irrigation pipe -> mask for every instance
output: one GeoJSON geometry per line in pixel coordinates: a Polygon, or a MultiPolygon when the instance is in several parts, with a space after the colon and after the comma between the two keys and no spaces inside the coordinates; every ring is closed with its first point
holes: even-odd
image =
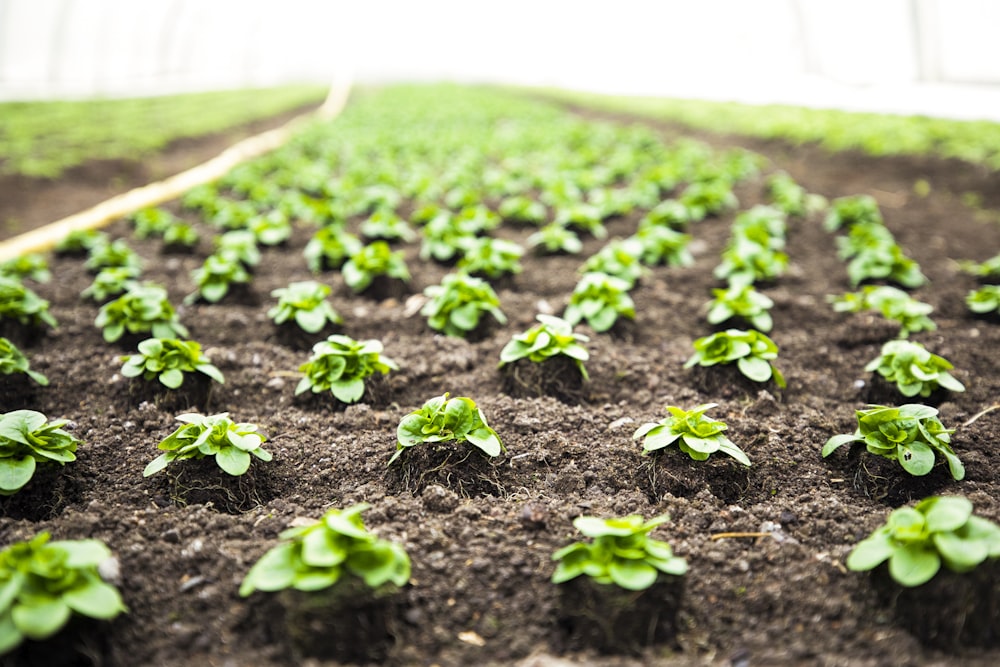
{"type": "Polygon", "coordinates": [[[345,106],[351,89],[350,77],[332,84],[324,103],[314,111],[293,119],[280,127],[237,142],[212,159],[166,179],[145,185],[113,197],[91,208],[9,239],[0,243],[0,261],[10,260],[27,253],[40,252],[50,249],[71,232],[99,228],[143,208],[154,206],[177,197],[194,187],[220,178],[240,164],[276,149],[285,144],[295,131],[311,120],[327,120],[336,117],[345,106]]]}

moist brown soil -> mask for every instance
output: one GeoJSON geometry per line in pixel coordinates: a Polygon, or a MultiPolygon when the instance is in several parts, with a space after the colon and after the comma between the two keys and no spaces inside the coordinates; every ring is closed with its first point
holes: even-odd
{"type": "MultiPolygon", "coordinates": [[[[294,398],[295,372],[309,351],[285,345],[267,316],[271,290],[310,277],[301,253],[311,230],[300,228],[286,248],[266,250],[251,287],[257,301],[181,306],[181,318],[227,379],[212,392],[210,410],[260,425],[275,460],[254,466],[253,490],[213,483],[210,467],[192,471],[199,494],[163,473],[143,479],[142,470],[177,423],[162,402],[134,402],[119,371],[126,348],[104,343],[93,323],[98,308],[77,298],[90,281],[80,259],[52,258],[55,281],[37,287],[61,325],[26,348],[34,369],[49,375],[51,386],[24,396],[22,405],[67,420],[82,442],[76,463],[34,480],[22,493],[0,502],[0,544],[48,530],[58,539],[100,538],[120,559],[120,588],[130,611],[109,624],[106,636],[85,643],[109,665],[276,665],[297,663],[267,593],[241,599],[236,591],[246,571],[296,518],[318,518],[327,508],[368,501],[367,525],[381,537],[402,542],[413,561],[413,581],[400,592],[387,625],[395,639],[369,654],[395,665],[992,665],[1000,663],[1000,649],[934,649],[899,625],[869,576],[847,571],[843,564],[851,546],[882,522],[891,508],[933,493],[965,494],[983,516],[1000,521],[1000,485],[994,456],[1000,411],[973,418],[998,399],[1000,324],[968,315],[962,300],[975,281],[955,271],[954,258],[986,259],[1000,250],[1000,228],[961,204],[958,170],[997,193],[996,180],[967,165],[924,158],[880,159],[659,127],[668,139],[687,134],[721,147],[743,145],[762,153],[810,190],[830,197],[868,192],[880,200],[889,228],[932,281],[915,296],[934,305],[938,330],[913,336],[954,363],[967,392],[945,397],[939,408],[969,475],[957,484],[940,467],[924,478],[909,478],[895,464],[841,451],[824,461],[819,449],[832,434],[851,432],[871,378],[862,369],[878,352],[886,331],[870,316],[833,313],[825,297],[849,290],[846,273],[818,219],[790,221],[790,271],[765,291],[775,302],[773,336],[788,389],[708,382],[682,367],[694,339],[710,332],[702,307],[716,286],[711,272],[728,237],[732,214],[693,225],[696,264],[687,268],[656,268],[633,292],[638,316],[624,334],[590,334],[589,383],[577,401],[507,395],[498,353],[514,333],[528,329],[539,311],[561,312],[577,280],[577,268],[602,242],[589,238],[582,257],[524,257],[524,271],[498,293],[509,322],[475,343],[433,334],[419,315],[419,294],[449,270],[417,259],[417,246],[406,248],[413,279],[404,298],[379,301],[351,296],[337,272],[322,273],[349,336],[380,339],[399,367],[369,401],[345,408],[330,400],[294,398]],[[605,655],[569,640],[560,623],[558,588],[550,583],[552,553],[575,539],[574,516],[671,515],[654,534],[689,561],[674,639],[634,655],[605,655]],[[494,461],[457,446],[413,451],[390,469],[397,423],[405,414],[444,391],[476,400],[508,449],[494,461]],[[662,419],[667,403],[687,407],[718,402],[710,416],[727,421],[731,438],[754,462],[748,470],[719,455],[700,465],[673,449],[645,458],[631,434],[643,422],[662,419]],[[925,199],[911,194],[917,177],[933,185],[925,199]]],[[[176,305],[194,288],[188,275],[210,250],[206,241],[191,255],[161,255],[158,242],[130,240],[147,259],[146,277],[166,285],[176,305]]],[[[763,201],[763,177],[737,187],[742,209],[763,201]]],[[[636,215],[609,222],[611,236],[627,236],[638,224],[636,215]]],[[[505,227],[498,233],[523,242],[531,230],[505,227]]],[[[32,220],[34,201],[25,201],[16,216],[32,220]]],[[[118,222],[108,231],[125,237],[129,228],[118,222]]]]}

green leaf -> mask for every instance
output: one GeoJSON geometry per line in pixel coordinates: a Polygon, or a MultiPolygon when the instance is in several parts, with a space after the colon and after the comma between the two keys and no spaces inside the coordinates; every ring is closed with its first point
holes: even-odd
{"type": "Polygon", "coordinates": [[[295,320],[299,327],[309,333],[317,333],[322,330],[326,323],[326,313],[319,308],[315,308],[310,310],[298,310],[295,314],[295,320]]]}
{"type": "Polygon", "coordinates": [[[769,362],[758,357],[743,357],[737,360],[738,367],[742,374],[748,378],[756,382],[764,382],[770,379],[772,375],[772,368],[769,362]]]}
{"type": "Polygon", "coordinates": [[[864,571],[873,569],[890,557],[894,551],[894,547],[887,532],[874,534],[858,543],[851,552],[845,562],[848,569],[854,571],[864,571]]]}
{"type": "Polygon", "coordinates": [[[927,582],[936,574],[940,567],[940,558],[937,552],[920,545],[908,544],[894,550],[889,559],[889,569],[891,577],[899,584],[908,587],[915,587],[927,582]]]}
{"type": "Polygon", "coordinates": [[[826,442],[821,451],[821,455],[825,458],[838,448],[845,444],[859,441],[858,435],[853,434],[840,434],[832,437],[826,442]]]}
{"type": "Polygon", "coordinates": [[[176,368],[172,368],[162,372],[159,376],[159,380],[162,384],[171,389],[176,389],[182,385],[184,378],[183,372],[176,368]]]}
{"type": "Polygon", "coordinates": [[[502,450],[502,444],[497,434],[488,428],[480,428],[466,434],[466,439],[472,444],[477,447],[489,456],[494,457],[498,456],[502,450]]]}
{"type": "Polygon", "coordinates": [[[32,445],[27,435],[36,431],[43,427],[47,421],[46,417],[42,413],[31,410],[17,410],[0,415],[0,437],[6,438],[25,445],[32,445]]]}
{"type": "Polygon", "coordinates": [[[24,634],[18,629],[13,621],[10,611],[4,613],[0,613],[0,657],[15,649],[24,640],[24,634]]]}
{"type": "Polygon", "coordinates": [[[67,622],[71,614],[71,608],[60,598],[46,599],[42,597],[43,602],[36,604],[15,604],[11,611],[11,616],[16,627],[28,638],[37,640],[46,639],[60,630],[67,622]]]}
{"type": "Polygon", "coordinates": [[[51,548],[60,549],[68,555],[64,566],[72,568],[79,568],[99,565],[104,561],[112,557],[112,551],[102,542],[95,539],[81,540],[54,541],[47,544],[51,548]]]}
{"type": "Polygon", "coordinates": [[[337,540],[335,535],[322,527],[307,531],[302,540],[302,551],[301,556],[304,563],[313,567],[331,567],[339,565],[347,558],[348,553],[346,548],[337,540]]]}
{"type": "Polygon", "coordinates": [[[248,471],[251,460],[250,454],[242,449],[234,446],[224,447],[215,455],[216,462],[221,469],[232,476],[240,476],[248,471]]]}
{"type": "Polygon", "coordinates": [[[915,509],[924,513],[927,530],[934,532],[949,532],[957,530],[966,524],[973,511],[973,505],[966,497],[947,496],[945,497],[934,497],[926,499],[916,505],[915,509]]]}
{"type": "Polygon", "coordinates": [[[72,589],[63,593],[62,599],[73,611],[92,618],[107,620],[113,618],[126,609],[119,593],[114,587],[95,578],[89,582],[87,586],[72,589]]]}
{"type": "Polygon", "coordinates": [[[0,459],[0,491],[13,493],[19,490],[31,480],[36,468],[36,461],[32,456],[27,455],[20,459],[10,458],[4,458],[0,459]]]}
{"type": "Polygon", "coordinates": [[[271,591],[281,590],[291,586],[296,574],[296,567],[295,546],[291,543],[283,543],[273,548],[264,554],[251,568],[244,579],[239,590],[240,597],[248,597],[254,590],[271,591]]]}
{"type": "Polygon", "coordinates": [[[914,441],[906,445],[902,444],[898,445],[898,459],[902,467],[909,473],[915,476],[920,476],[928,474],[933,467],[935,462],[935,456],[934,451],[931,447],[924,443],[919,441],[914,441]]]}
{"type": "Polygon", "coordinates": [[[972,569],[984,561],[989,555],[988,545],[982,541],[974,539],[963,539],[960,535],[950,532],[934,533],[932,540],[945,563],[950,569],[960,572],[964,572],[972,569]]]}
{"type": "Polygon", "coordinates": [[[608,565],[608,573],[614,583],[623,588],[630,590],[643,590],[653,585],[657,579],[658,573],[657,569],[641,560],[625,560],[615,559],[608,565]]]}
{"type": "Polygon", "coordinates": [[[330,387],[332,395],[343,403],[354,403],[361,399],[364,394],[365,388],[365,383],[362,378],[356,377],[355,378],[343,379],[332,382],[330,387]]]}

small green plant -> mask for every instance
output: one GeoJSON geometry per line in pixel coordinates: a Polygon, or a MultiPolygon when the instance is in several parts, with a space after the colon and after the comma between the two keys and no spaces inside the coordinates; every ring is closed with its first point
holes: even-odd
{"type": "Polygon", "coordinates": [[[55,251],[59,254],[84,254],[89,253],[90,249],[101,244],[105,244],[109,242],[108,235],[104,232],[91,229],[84,229],[82,230],[75,230],[69,233],[56,244],[55,251]]]}
{"type": "Polygon", "coordinates": [[[577,254],[581,252],[583,245],[579,237],[574,231],[559,223],[553,222],[545,225],[538,231],[530,235],[527,240],[529,246],[543,251],[549,254],[563,253],[568,254],[577,254]]]}
{"type": "Polygon", "coordinates": [[[690,211],[687,206],[674,199],[668,199],[661,202],[651,209],[640,221],[639,228],[648,227],[666,227],[678,231],[686,229],[691,222],[690,211]]]}
{"type": "Polygon", "coordinates": [[[292,237],[292,226],[286,214],[279,210],[275,209],[263,215],[254,216],[248,223],[248,229],[252,232],[257,243],[267,246],[276,246],[285,243],[292,237]]]}
{"type": "Polygon", "coordinates": [[[551,581],[557,585],[585,574],[598,584],[613,584],[628,590],[644,590],[652,586],[662,574],[682,577],[687,571],[687,560],[674,556],[669,543],[651,538],[648,533],[670,519],[664,515],[645,521],[641,515],[630,515],[625,517],[604,519],[591,516],[579,516],[573,522],[574,527],[585,536],[592,539],[591,543],[576,542],[553,553],[552,559],[558,562],[551,581]]]}
{"type": "Polygon", "coordinates": [[[663,225],[641,223],[635,235],[629,238],[639,243],[641,261],[648,266],[662,265],[680,267],[691,266],[694,262],[694,258],[689,249],[692,236],[663,225]]]}
{"type": "Polygon", "coordinates": [[[628,293],[629,287],[627,281],[602,273],[585,273],[576,285],[562,317],[573,326],[584,320],[597,332],[608,331],[617,321],[619,317],[634,319],[635,315],[634,303],[628,293]]]}
{"type": "Polygon", "coordinates": [[[732,190],[732,184],[728,179],[722,178],[692,183],[685,188],[677,199],[688,211],[688,218],[692,221],[699,221],[710,216],[715,216],[738,207],[739,202],[732,190]]]}
{"type": "Polygon", "coordinates": [[[43,255],[36,253],[28,253],[6,261],[0,264],[0,275],[12,277],[21,280],[29,279],[39,283],[48,283],[52,277],[47,260],[43,255]]]}
{"type": "Polygon", "coordinates": [[[628,284],[628,289],[632,289],[647,271],[640,260],[644,250],[642,245],[634,239],[613,239],[592,256],[588,258],[580,269],[579,273],[601,273],[619,278],[628,284]]]}
{"type": "Polygon", "coordinates": [[[484,314],[490,314],[501,325],[506,323],[506,317],[500,308],[500,301],[492,287],[484,280],[460,272],[446,275],[440,284],[426,287],[423,294],[429,299],[420,310],[421,315],[427,318],[427,323],[433,330],[442,332],[449,336],[464,337],[477,328],[484,314]]]}
{"type": "Polygon", "coordinates": [[[523,195],[515,195],[504,199],[500,203],[497,211],[502,218],[509,221],[540,226],[547,218],[547,210],[544,204],[523,195]]]}
{"type": "Polygon", "coordinates": [[[555,217],[553,223],[561,225],[565,227],[589,232],[594,238],[603,239],[607,237],[607,231],[603,223],[600,210],[593,205],[580,202],[574,202],[562,205],[555,209],[555,217]]]}
{"type": "Polygon", "coordinates": [[[311,358],[298,369],[305,374],[295,389],[296,396],[308,390],[316,393],[330,391],[336,399],[344,403],[355,403],[364,395],[365,379],[378,372],[384,375],[393,370],[399,370],[396,362],[382,355],[383,347],[379,340],[367,340],[357,341],[345,335],[335,334],[313,346],[311,358]]]}
{"type": "Polygon", "coordinates": [[[170,212],[165,209],[157,207],[149,207],[140,210],[128,217],[133,226],[135,237],[142,239],[163,235],[169,227],[178,222],[178,218],[170,212]]]}
{"type": "Polygon", "coordinates": [[[478,225],[466,218],[461,218],[446,211],[440,211],[425,223],[421,231],[422,241],[420,252],[420,258],[425,260],[431,258],[439,262],[449,262],[462,254],[463,250],[475,239],[479,229],[478,225]]]}
{"type": "Polygon", "coordinates": [[[59,325],[54,317],[49,311],[49,302],[27,287],[20,280],[10,277],[0,276],[0,319],[13,319],[26,326],[39,327],[43,324],[55,329],[59,325]]]}
{"type": "Polygon", "coordinates": [[[21,373],[26,375],[38,384],[46,387],[49,383],[48,379],[41,373],[31,370],[28,358],[7,338],[0,337],[0,374],[5,375],[11,375],[15,373],[21,373]]]}
{"type": "Polygon", "coordinates": [[[760,281],[775,280],[783,275],[788,265],[788,255],[783,251],[761,244],[742,236],[733,239],[721,255],[722,262],[715,268],[713,275],[720,280],[726,280],[732,285],[750,285],[760,281]]]}
{"type": "Polygon", "coordinates": [[[0,495],[11,495],[17,492],[31,480],[38,465],[63,465],[76,460],[75,452],[80,441],[61,427],[67,424],[66,420],[49,421],[44,414],[31,410],[18,410],[0,415],[0,495]]]}
{"type": "Polygon", "coordinates": [[[402,251],[393,251],[386,241],[374,241],[353,254],[348,261],[344,263],[341,269],[344,280],[348,287],[356,293],[362,292],[369,287],[377,276],[385,276],[407,282],[411,277],[402,251]]]}
{"type": "Polygon", "coordinates": [[[309,268],[313,273],[319,273],[325,269],[339,269],[349,257],[360,251],[363,246],[359,238],[348,232],[338,225],[329,225],[316,231],[305,247],[303,253],[309,268]]]}
{"type": "Polygon", "coordinates": [[[749,379],[756,382],[765,382],[773,378],[778,387],[785,388],[786,382],[781,372],[771,362],[778,357],[778,347],[767,335],[753,329],[745,331],[734,329],[730,329],[697,339],[693,344],[695,352],[687,361],[683,367],[688,368],[698,365],[704,367],[735,362],[740,372],[749,379]]]}
{"type": "Polygon", "coordinates": [[[140,272],[134,267],[108,267],[97,273],[91,284],[81,292],[81,298],[89,299],[102,304],[111,298],[121,295],[137,282],[140,272]]]}
{"type": "Polygon", "coordinates": [[[978,314],[983,314],[992,313],[1000,311],[1000,285],[985,285],[977,289],[971,290],[966,297],[966,304],[970,312],[978,314]]]}
{"type": "Polygon", "coordinates": [[[923,345],[917,342],[897,339],[883,344],[880,355],[865,367],[865,371],[876,372],[890,383],[896,383],[898,389],[902,395],[908,398],[916,396],[928,397],[940,387],[955,392],[963,392],[966,388],[947,371],[955,368],[949,361],[928,351],[923,345]]]}
{"type": "Polygon", "coordinates": [[[707,320],[711,324],[719,324],[735,317],[741,318],[749,323],[759,331],[768,332],[773,328],[773,321],[769,311],[773,307],[774,303],[770,298],[754,289],[751,285],[734,284],[725,289],[712,289],[714,299],[707,304],[708,308],[707,320]]]}
{"type": "Polygon", "coordinates": [[[91,272],[96,273],[103,269],[111,267],[130,267],[140,271],[142,267],[142,258],[122,239],[118,239],[112,242],[97,243],[88,248],[88,258],[84,264],[85,268],[91,272]]]}
{"type": "Polygon", "coordinates": [[[522,271],[520,260],[524,253],[523,248],[515,242],[497,238],[482,237],[469,239],[462,244],[462,256],[457,265],[458,269],[472,275],[483,276],[490,279],[495,279],[507,275],[515,275],[522,271]]]}
{"type": "Polygon", "coordinates": [[[189,334],[187,329],[181,324],[164,288],[153,283],[137,283],[130,286],[126,293],[102,306],[95,321],[95,326],[102,329],[102,334],[105,341],[114,342],[118,340],[127,332],[132,334],[149,333],[156,338],[186,338],[189,334]]]}
{"type": "Polygon", "coordinates": [[[913,507],[901,507],[891,512],[885,524],[855,546],[846,560],[846,567],[853,571],[869,571],[888,561],[888,571],[893,580],[905,587],[919,586],[931,580],[939,571],[942,565],[953,572],[962,573],[971,571],[985,561],[1000,558],[1000,526],[987,519],[974,515],[972,503],[964,497],[950,496],[932,496],[921,501],[913,507]]]}
{"type": "Polygon", "coordinates": [[[215,255],[226,260],[230,263],[238,263],[248,270],[259,264],[261,258],[261,254],[257,244],[257,239],[254,233],[247,229],[235,229],[217,236],[215,240],[216,250],[215,255]]]}
{"type": "Polygon", "coordinates": [[[773,206],[783,211],[786,215],[803,218],[816,211],[822,210],[826,205],[825,199],[820,195],[810,194],[789,175],[784,172],[779,172],[772,175],[767,182],[769,196],[773,206]]]}
{"type": "Polygon", "coordinates": [[[403,417],[397,428],[397,450],[388,462],[390,466],[405,451],[419,444],[431,442],[468,442],[489,456],[495,457],[505,450],[497,433],[488,424],[481,410],[472,399],[465,397],[449,398],[449,392],[426,401],[421,408],[403,417]]]}
{"type": "Polygon", "coordinates": [[[359,229],[362,235],[370,241],[378,240],[410,242],[416,240],[417,235],[406,221],[393,211],[385,209],[380,209],[371,214],[367,219],[362,222],[359,229]]]}
{"type": "Polygon", "coordinates": [[[208,416],[195,413],[186,413],[175,417],[184,424],[159,443],[158,448],[166,451],[144,467],[143,476],[148,477],[162,470],[175,461],[204,458],[212,455],[220,469],[232,476],[242,476],[249,468],[252,455],[263,461],[272,461],[272,455],[261,447],[266,437],[258,432],[256,424],[236,423],[229,419],[228,412],[208,416]]]}
{"type": "Polygon", "coordinates": [[[210,303],[215,303],[224,298],[233,284],[249,284],[253,279],[242,263],[233,254],[217,253],[207,256],[202,265],[191,272],[191,278],[197,289],[185,297],[184,304],[194,304],[199,298],[210,303]]]}
{"type": "Polygon", "coordinates": [[[376,538],[364,525],[361,514],[371,506],[363,502],[341,510],[335,508],[328,510],[318,522],[288,529],[278,536],[285,541],[268,551],[250,568],[239,589],[240,597],[248,597],[256,590],[272,592],[291,588],[302,591],[316,591],[331,587],[348,574],[360,578],[370,588],[377,589],[387,584],[402,587],[409,581],[411,569],[410,560],[404,548],[396,543],[376,538]]]}
{"type": "Polygon", "coordinates": [[[200,344],[194,341],[186,341],[174,338],[149,338],[138,343],[138,353],[121,357],[124,364],[121,370],[122,375],[128,378],[141,377],[148,382],[156,378],[165,386],[171,389],[178,389],[183,383],[185,373],[199,372],[221,384],[224,384],[224,375],[202,354],[200,344]]]}
{"type": "Polygon", "coordinates": [[[279,299],[277,305],[268,310],[267,315],[278,325],[293,320],[300,328],[308,333],[318,333],[328,324],[340,324],[343,320],[326,299],[331,293],[331,287],[314,281],[291,282],[287,287],[273,290],[270,295],[279,299]]]}
{"type": "Polygon", "coordinates": [[[919,476],[928,474],[934,466],[937,455],[946,459],[952,477],[957,481],[965,477],[964,467],[950,445],[950,437],[953,431],[945,428],[938,418],[936,409],[921,404],[908,404],[897,407],[874,405],[856,412],[858,427],[855,433],[835,435],[828,440],[823,447],[821,453],[824,458],[845,444],[864,443],[868,452],[898,462],[910,475],[919,476]]]}
{"type": "Polygon", "coordinates": [[[964,272],[982,279],[994,279],[1000,277],[1000,253],[980,263],[968,260],[960,260],[958,263],[959,269],[964,272]]]}
{"type": "Polygon", "coordinates": [[[871,248],[864,252],[857,254],[849,263],[847,269],[849,279],[852,285],[856,286],[867,280],[886,280],[908,288],[915,288],[924,284],[927,280],[916,261],[906,256],[897,244],[893,243],[871,248]]]}
{"type": "Polygon", "coordinates": [[[750,466],[751,462],[745,453],[724,435],[728,427],[724,422],[708,419],[704,413],[718,405],[714,403],[700,405],[687,411],[675,406],[666,406],[669,416],[659,422],[650,422],[639,427],[633,435],[634,439],[643,439],[643,455],[648,454],[662,449],[676,442],[679,449],[689,455],[692,459],[700,461],[707,460],[712,453],[721,452],[730,456],[746,466],[750,466]]]}
{"type": "Polygon", "coordinates": [[[166,246],[181,248],[193,248],[198,242],[200,237],[195,227],[188,223],[181,221],[177,221],[165,229],[162,236],[163,241],[166,246]]]}
{"type": "Polygon", "coordinates": [[[857,224],[864,224],[873,223],[881,225],[884,220],[876,200],[868,195],[857,195],[833,199],[823,225],[827,231],[833,232],[845,227],[850,227],[857,224]]]}
{"type": "Polygon", "coordinates": [[[927,316],[935,309],[931,305],[917,300],[904,291],[891,286],[881,286],[865,285],[860,291],[847,293],[840,296],[828,296],[827,298],[836,312],[857,312],[867,310],[880,313],[885,319],[898,322],[900,326],[899,338],[907,338],[911,332],[932,331],[937,328],[935,322],[927,316]]]}
{"type": "Polygon", "coordinates": [[[536,317],[539,323],[522,333],[514,336],[501,351],[499,368],[525,358],[532,362],[541,363],[555,356],[566,356],[573,360],[585,380],[590,378],[583,363],[590,359],[587,349],[581,344],[590,341],[586,335],[574,333],[571,324],[560,318],[539,313],[536,317]]]}
{"type": "Polygon", "coordinates": [[[50,533],[42,532],[28,541],[14,542],[0,552],[0,656],[11,652],[26,639],[39,641],[48,639],[61,630],[74,614],[101,620],[110,620],[127,610],[117,589],[101,579],[98,567],[113,556],[104,542],[91,539],[81,540],[51,541],[50,533]]]}

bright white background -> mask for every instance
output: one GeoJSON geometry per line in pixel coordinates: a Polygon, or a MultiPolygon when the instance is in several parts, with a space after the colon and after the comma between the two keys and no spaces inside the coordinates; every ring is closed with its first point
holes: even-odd
{"type": "Polygon", "coordinates": [[[1000,1],[983,0],[507,0],[498,3],[463,0],[0,0],[0,99],[14,99],[149,94],[353,77],[355,81],[438,80],[485,81],[568,87],[606,92],[801,104],[1000,119],[1000,1]]]}

